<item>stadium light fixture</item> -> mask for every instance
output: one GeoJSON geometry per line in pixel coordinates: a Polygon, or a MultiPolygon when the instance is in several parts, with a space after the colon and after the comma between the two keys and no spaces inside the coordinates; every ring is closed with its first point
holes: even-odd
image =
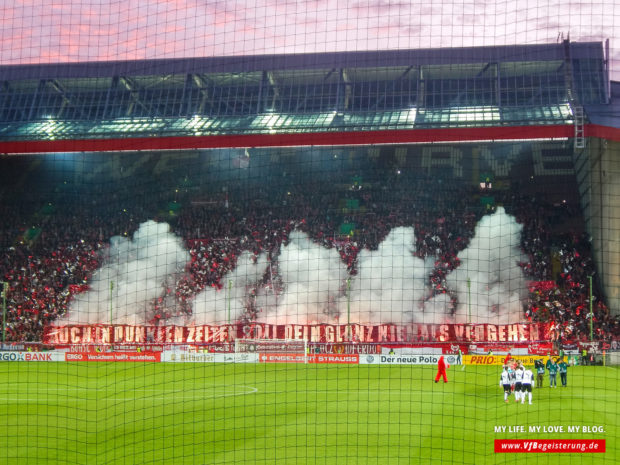
{"type": "Polygon", "coordinates": [[[278,120],[280,119],[280,115],[272,111],[257,116],[253,121],[252,126],[255,126],[259,128],[264,128],[268,129],[270,133],[276,132],[275,131],[273,126],[277,126],[278,120]]]}
{"type": "Polygon", "coordinates": [[[501,118],[499,107],[493,106],[473,106],[471,107],[461,107],[453,108],[448,111],[449,115],[448,117],[451,122],[465,122],[488,121],[499,121],[501,118]]]}
{"type": "Polygon", "coordinates": [[[46,120],[40,124],[40,131],[45,133],[49,140],[54,140],[56,136],[59,127],[59,123],[54,119],[50,116],[46,116],[46,120]]]}
{"type": "Polygon", "coordinates": [[[417,115],[417,107],[412,107],[407,110],[406,113],[406,118],[407,122],[411,123],[415,123],[417,115]]]}

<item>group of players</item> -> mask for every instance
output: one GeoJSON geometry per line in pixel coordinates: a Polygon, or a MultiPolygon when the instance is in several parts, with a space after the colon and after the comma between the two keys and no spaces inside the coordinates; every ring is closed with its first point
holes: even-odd
{"type": "MultiPolygon", "coordinates": [[[[532,390],[534,379],[534,374],[529,368],[525,368],[521,362],[513,359],[509,353],[504,361],[503,368],[500,378],[500,384],[504,389],[504,401],[508,403],[508,398],[514,390],[515,396],[515,401],[524,403],[526,392],[530,404],[532,404],[532,390]]],[[[550,354],[546,364],[540,359],[535,360],[536,378],[536,387],[542,389],[545,369],[549,372],[549,384],[551,388],[557,388],[556,376],[559,371],[562,387],[567,387],[567,371],[568,365],[562,356],[553,360],[550,354]]]]}
{"type": "Polygon", "coordinates": [[[534,373],[528,368],[524,367],[522,363],[513,359],[512,361],[507,360],[504,365],[500,378],[500,384],[504,390],[504,400],[507,404],[510,395],[514,390],[515,402],[525,403],[526,395],[528,398],[528,403],[532,405],[532,384],[534,380],[534,373]]]}
{"type": "MultiPolygon", "coordinates": [[[[512,358],[509,353],[504,361],[503,368],[500,377],[500,385],[504,390],[504,401],[508,404],[510,395],[514,392],[515,402],[524,404],[527,396],[528,404],[532,405],[532,391],[534,380],[534,372],[528,368],[523,366],[522,362],[512,358]]],[[[538,389],[542,387],[545,368],[549,370],[550,387],[557,387],[556,382],[556,374],[559,370],[563,387],[567,387],[567,365],[562,358],[553,360],[550,356],[545,367],[541,359],[537,359],[535,365],[537,374],[536,381],[538,389]]],[[[446,369],[450,367],[445,363],[443,355],[438,359],[438,369],[434,382],[438,383],[441,378],[443,378],[444,383],[448,383],[446,369]]]]}

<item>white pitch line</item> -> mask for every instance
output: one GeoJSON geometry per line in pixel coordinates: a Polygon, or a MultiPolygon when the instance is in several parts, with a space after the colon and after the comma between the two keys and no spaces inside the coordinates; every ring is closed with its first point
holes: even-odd
{"type": "MultiPolygon", "coordinates": [[[[74,391],[78,392],[82,391],[87,392],[112,392],[116,393],[121,392],[151,392],[174,393],[181,393],[191,391],[200,391],[206,389],[231,389],[244,388],[252,390],[259,389],[255,387],[246,385],[208,385],[196,386],[192,388],[178,389],[141,388],[122,390],[108,390],[99,388],[77,387],[43,387],[39,386],[38,389],[34,389],[37,393],[44,393],[50,391],[56,391],[60,392],[65,391],[74,391]]],[[[14,392],[10,389],[6,391],[0,391],[0,394],[10,394],[14,392]]],[[[21,393],[23,390],[15,390],[16,393],[21,393]]],[[[33,389],[28,389],[32,391],[33,389]]]]}
{"type": "MultiPolygon", "coordinates": [[[[183,401],[187,400],[196,401],[236,396],[255,394],[340,394],[356,393],[362,395],[365,393],[382,395],[387,397],[397,395],[409,395],[419,393],[421,391],[387,391],[384,389],[360,390],[319,390],[261,391],[255,386],[240,386],[249,390],[242,392],[238,392],[217,394],[190,396],[179,396],[174,394],[187,392],[188,391],[170,390],[142,390],[126,391],[127,393],[134,392],[147,392],[168,393],[172,395],[165,397],[124,397],[120,398],[98,397],[93,398],[61,397],[55,396],[52,398],[28,398],[0,397],[0,401],[13,402],[47,402],[52,401],[63,402],[72,401],[77,402],[108,401],[122,402],[131,401],[154,401],[158,400],[177,401],[183,401]]],[[[454,395],[450,392],[437,391],[430,394],[432,395],[454,395]]],[[[75,390],[84,392],[101,393],[101,391],[76,388],[75,390]]],[[[117,392],[111,392],[117,394],[117,392]]]]}
{"type": "MultiPolygon", "coordinates": [[[[393,390],[383,389],[309,389],[275,390],[260,390],[256,387],[245,385],[229,386],[221,385],[214,388],[209,386],[190,389],[129,389],[124,391],[120,390],[104,390],[100,389],[79,387],[65,388],[48,388],[33,390],[38,394],[44,394],[51,391],[58,392],[63,392],[67,391],[76,392],[101,393],[119,393],[144,392],[167,393],[173,394],[178,393],[188,393],[188,391],[197,391],[201,392],[206,389],[217,390],[221,389],[240,388],[249,389],[248,393],[258,393],[265,394],[274,393],[278,394],[291,393],[316,393],[325,394],[356,393],[360,394],[369,393],[378,393],[383,395],[398,394],[421,394],[428,393],[432,395],[439,394],[455,394],[451,392],[437,391],[393,390]]],[[[8,395],[13,393],[13,391],[2,391],[0,394],[8,395]]],[[[22,390],[15,390],[14,394],[21,394],[22,390]]]]}
{"type": "MultiPolygon", "coordinates": [[[[99,397],[93,398],[62,397],[56,396],[52,399],[46,398],[28,398],[0,397],[0,401],[13,402],[32,402],[32,403],[53,401],[60,402],[72,401],[77,402],[83,401],[87,402],[100,401],[112,401],[116,402],[165,400],[182,401],[189,400],[196,401],[219,398],[254,394],[258,392],[258,388],[251,386],[240,385],[234,387],[249,389],[242,392],[237,392],[217,394],[193,396],[179,396],[174,394],[187,393],[187,390],[142,390],[126,391],[127,393],[134,392],[147,392],[168,393],[172,395],[165,397],[127,397],[119,398],[99,397]]],[[[101,393],[101,390],[93,390],[76,388],[75,390],[79,392],[84,392],[101,393]]],[[[222,385],[217,388],[225,389],[226,385],[222,385]]],[[[115,395],[119,392],[111,392],[115,395]]],[[[103,391],[104,393],[109,391],[103,391]]]]}

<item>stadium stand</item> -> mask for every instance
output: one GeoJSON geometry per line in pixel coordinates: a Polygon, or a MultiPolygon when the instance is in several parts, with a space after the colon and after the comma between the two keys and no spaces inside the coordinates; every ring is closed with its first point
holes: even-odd
{"type": "MultiPolygon", "coordinates": [[[[223,288],[222,277],[236,266],[236,260],[244,250],[257,255],[266,251],[275,265],[279,248],[294,228],[304,231],[318,244],[328,248],[337,248],[350,273],[355,276],[357,255],[362,249],[375,250],[393,227],[414,226],[416,234],[415,254],[421,258],[434,257],[433,269],[429,276],[434,294],[449,293],[454,311],[458,303],[456,295],[449,290],[445,280],[446,274],[459,266],[458,253],[468,245],[477,222],[490,208],[479,203],[480,190],[439,178],[403,173],[389,182],[369,182],[353,191],[344,181],[336,191],[327,183],[316,182],[266,186],[252,191],[253,199],[249,201],[244,190],[230,191],[225,195],[196,189],[178,195],[174,213],[162,211],[161,204],[167,202],[160,189],[122,192],[123,185],[112,186],[119,200],[103,205],[85,205],[97,196],[76,184],[62,182],[63,192],[49,192],[44,203],[36,192],[38,186],[25,184],[15,207],[3,206],[2,253],[1,274],[8,283],[8,341],[39,341],[44,327],[65,313],[73,296],[87,289],[91,276],[101,263],[111,237],[117,235],[131,236],[141,222],[154,217],[168,221],[190,250],[191,259],[183,276],[152,301],[152,322],[191,313],[191,300],[205,287],[223,288]],[[356,211],[338,209],[342,196],[359,199],[364,207],[356,211]],[[342,223],[356,223],[353,234],[341,234],[339,228],[342,223]]],[[[527,258],[521,265],[529,280],[553,285],[532,286],[523,307],[523,320],[553,323],[566,342],[585,339],[589,336],[588,278],[594,271],[589,243],[581,222],[571,228],[579,208],[573,203],[553,203],[515,189],[496,191],[495,202],[501,205],[524,226],[520,244],[527,258]],[[559,260],[560,270],[553,271],[553,259],[559,260]]],[[[597,299],[594,308],[594,326],[598,340],[607,341],[619,335],[618,319],[612,316],[603,301],[597,299]]],[[[144,186],[153,175],[147,168],[133,177],[136,185],[144,186]]],[[[247,319],[257,310],[248,301],[247,319]]],[[[15,184],[4,193],[19,191],[15,184]]],[[[271,285],[266,278],[260,285],[271,285]]]]}

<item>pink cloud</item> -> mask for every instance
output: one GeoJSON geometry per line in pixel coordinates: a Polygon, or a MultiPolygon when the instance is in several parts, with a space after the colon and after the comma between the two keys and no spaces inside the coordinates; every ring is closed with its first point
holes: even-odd
{"type": "Polygon", "coordinates": [[[461,0],[445,0],[440,3],[416,0],[364,0],[353,2],[342,0],[323,0],[284,2],[276,0],[82,0],[75,2],[48,0],[43,7],[40,0],[14,0],[11,6],[0,6],[0,64],[98,60],[280,53],[291,53],[394,48],[449,47],[555,42],[559,34],[570,34],[571,40],[611,39],[614,77],[620,80],[620,66],[616,41],[620,41],[619,6],[614,2],[595,0],[563,2],[552,0],[541,4],[539,0],[490,0],[465,3],[461,0]]]}

